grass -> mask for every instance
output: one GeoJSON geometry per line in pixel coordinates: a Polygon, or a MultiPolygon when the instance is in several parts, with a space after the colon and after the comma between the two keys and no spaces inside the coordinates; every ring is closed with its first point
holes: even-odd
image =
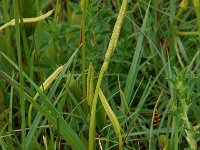
{"type": "Polygon", "coordinates": [[[199,71],[200,60],[199,51],[200,19],[200,5],[198,0],[167,1],[147,0],[128,1],[124,0],[115,0],[94,1],[88,0],[74,1],[44,0],[38,1],[27,0],[11,1],[1,0],[0,5],[0,103],[0,146],[2,150],[13,149],[122,149],[160,149],[171,150],[188,149],[197,150],[200,145],[200,135],[199,131],[200,125],[200,103],[199,98],[200,94],[199,71]]]}

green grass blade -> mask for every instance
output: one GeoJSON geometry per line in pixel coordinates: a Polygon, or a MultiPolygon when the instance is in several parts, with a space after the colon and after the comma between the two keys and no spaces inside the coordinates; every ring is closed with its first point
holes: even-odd
{"type": "Polygon", "coordinates": [[[20,113],[22,122],[21,123],[21,130],[22,128],[21,132],[22,148],[23,150],[25,147],[26,131],[26,125],[25,110],[24,93],[23,94],[24,86],[24,80],[22,72],[23,72],[22,60],[21,51],[20,38],[20,34],[19,17],[20,19],[19,15],[19,11],[18,7],[19,9],[18,1],[16,0],[14,0],[14,14],[16,22],[15,24],[16,36],[16,40],[17,50],[18,60],[20,76],[20,113]]]}
{"type": "MultiPolygon", "coordinates": [[[[140,63],[141,55],[143,47],[144,33],[145,32],[148,19],[149,11],[149,6],[148,6],[143,22],[141,29],[141,31],[137,41],[137,45],[136,46],[134,55],[132,61],[130,69],[128,75],[126,83],[124,92],[125,96],[126,99],[128,104],[130,103],[133,91],[135,84],[138,71],[139,63],[140,63]]],[[[125,106],[123,106],[123,109],[125,109],[125,106]]]]}

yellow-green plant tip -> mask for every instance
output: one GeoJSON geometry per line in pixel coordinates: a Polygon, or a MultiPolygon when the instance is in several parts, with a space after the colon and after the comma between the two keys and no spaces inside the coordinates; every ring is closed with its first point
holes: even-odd
{"type": "Polygon", "coordinates": [[[61,67],[57,68],[55,72],[48,77],[45,81],[40,87],[41,90],[46,90],[53,81],[59,74],[62,70],[63,68],[63,66],[59,66],[61,67]]]}
{"type": "Polygon", "coordinates": [[[195,8],[198,8],[200,5],[200,1],[198,0],[193,0],[193,4],[195,8]]]}
{"type": "MultiPolygon", "coordinates": [[[[51,10],[45,14],[42,15],[37,17],[31,18],[23,18],[23,23],[31,23],[40,21],[48,17],[52,14],[54,10],[51,10]]],[[[0,27],[0,31],[9,26],[14,26],[15,24],[15,19],[12,19],[11,21],[5,24],[0,27]]],[[[19,22],[20,24],[20,19],[19,22]]]]}
{"type": "Polygon", "coordinates": [[[182,0],[180,4],[180,9],[181,7],[184,11],[187,7],[188,5],[188,0],[182,0]]]}
{"type": "Polygon", "coordinates": [[[69,72],[68,71],[67,78],[67,86],[70,92],[78,101],[82,101],[82,91],[77,82],[74,78],[73,75],[69,72]]]}
{"type": "Polygon", "coordinates": [[[169,145],[169,140],[166,135],[162,134],[158,136],[158,144],[160,149],[163,148],[163,150],[168,150],[170,146],[169,145]]]}
{"type": "MultiPolygon", "coordinates": [[[[46,90],[58,75],[59,75],[63,68],[63,66],[58,67],[56,70],[55,70],[53,74],[50,75],[40,87],[41,90],[44,91],[46,90]]],[[[31,119],[32,109],[33,105],[31,104],[29,108],[28,117],[28,122],[30,128],[31,125],[31,119]]],[[[39,95],[38,91],[34,97],[34,100],[36,100],[39,95]]]]}
{"type": "Polygon", "coordinates": [[[190,128],[185,130],[187,136],[186,137],[187,142],[189,143],[190,147],[192,150],[196,150],[197,148],[197,144],[195,138],[194,140],[195,134],[196,133],[192,125],[191,124],[190,122],[189,125],[190,128]]]}
{"type": "Polygon", "coordinates": [[[87,1],[89,0],[81,0],[81,10],[84,11],[87,9],[87,1]]]}
{"type": "MultiPolygon", "coordinates": [[[[182,0],[180,4],[180,8],[179,8],[177,13],[176,16],[178,18],[182,15],[183,11],[187,8],[188,4],[188,0],[182,0]]],[[[175,24],[177,20],[176,21],[175,19],[173,24],[175,24]]]]}
{"type": "Polygon", "coordinates": [[[177,34],[181,36],[196,36],[200,35],[199,31],[187,31],[189,32],[185,31],[176,31],[176,35],[177,34]]]}
{"type": "Polygon", "coordinates": [[[117,119],[117,118],[111,108],[107,101],[107,100],[104,95],[101,89],[99,91],[99,96],[102,104],[105,110],[113,125],[115,132],[119,139],[119,149],[122,150],[122,144],[123,146],[122,140],[122,136],[120,130],[120,125],[117,119]]]}
{"type": "Polygon", "coordinates": [[[84,8],[85,3],[84,5],[85,0],[81,0],[80,5],[81,5],[81,9],[83,12],[84,8]]]}

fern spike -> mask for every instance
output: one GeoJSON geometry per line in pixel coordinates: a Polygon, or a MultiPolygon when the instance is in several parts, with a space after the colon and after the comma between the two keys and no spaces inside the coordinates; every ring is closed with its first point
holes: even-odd
{"type": "Polygon", "coordinates": [[[92,101],[94,93],[93,83],[94,73],[94,68],[92,64],[90,63],[88,72],[87,81],[87,98],[88,104],[91,108],[92,104],[92,101]]]}
{"type": "Polygon", "coordinates": [[[115,24],[111,38],[109,44],[107,51],[105,55],[105,57],[104,62],[102,66],[98,77],[97,84],[95,90],[94,96],[92,104],[91,113],[90,123],[89,134],[89,150],[93,150],[94,149],[95,137],[95,128],[96,112],[96,108],[97,100],[101,84],[103,77],[104,74],[108,67],[109,62],[111,57],[114,52],[119,36],[120,31],[124,16],[125,16],[125,12],[127,4],[127,0],[123,0],[117,20],[115,24]]]}
{"type": "Polygon", "coordinates": [[[122,140],[122,136],[120,130],[120,125],[117,119],[117,118],[111,108],[107,101],[107,100],[104,95],[101,89],[99,91],[99,96],[102,104],[105,110],[113,125],[115,132],[119,139],[119,150],[122,150],[123,143],[122,140]]]}

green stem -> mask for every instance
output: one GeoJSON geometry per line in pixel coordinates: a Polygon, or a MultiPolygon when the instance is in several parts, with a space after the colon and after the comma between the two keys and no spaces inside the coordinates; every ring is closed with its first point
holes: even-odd
{"type": "Polygon", "coordinates": [[[82,49],[82,84],[83,94],[83,98],[86,98],[86,78],[85,71],[85,67],[86,59],[85,61],[86,45],[85,37],[86,27],[86,14],[87,4],[87,0],[81,0],[82,15],[81,28],[81,33],[82,49]]]}
{"type": "MultiPolygon", "coordinates": [[[[179,142],[179,127],[178,129],[179,125],[179,121],[178,118],[179,120],[178,116],[173,116],[173,121],[175,130],[174,128],[174,140],[173,138],[174,142],[174,148],[173,146],[174,150],[178,150],[179,142]]],[[[173,107],[172,105],[172,111],[176,111],[177,106],[178,108],[177,104],[177,100],[175,95],[173,95],[173,105],[172,103],[173,107]]],[[[175,94],[175,92],[172,93],[175,94]]]]}
{"type": "MultiPolygon", "coordinates": [[[[10,27],[6,28],[6,45],[7,53],[6,51],[7,56],[9,56],[12,60],[16,61],[16,59],[11,47],[11,37],[10,28],[8,28],[10,27]]],[[[4,21],[7,22],[9,21],[8,17],[8,13],[7,8],[6,0],[2,0],[3,12],[4,21]]]]}
{"type": "Polygon", "coordinates": [[[173,141],[174,146],[174,150],[178,150],[179,144],[179,120],[178,122],[179,118],[176,116],[173,117],[174,123],[174,129],[175,127],[174,132],[174,143],[173,141]]]}
{"type": "Polygon", "coordinates": [[[55,32],[58,22],[58,14],[60,10],[60,5],[61,5],[59,0],[57,0],[55,8],[55,9],[54,13],[55,11],[54,16],[54,32],[55,32]]]}
{"type": "Polygon", "coordinates": [[[187,142],[189,143],[190,147],[192,150],[196,150],[197,148],[197,144],[195,138],[195,132],[193,127],[190,122],[188,118],[188,114],[187,116],[189,108],[189,107],[186,102],[187,100],[187,99],[183,97],[184,98],[180,98],[181,106],[182,114],[181,112],[181,117],[186,128],[185,131],[187,136],[186,137],[187,142]]]}
{"type": "Polygon", "coordinates": [[[104,70],[101,68],[100,74],[98,78],[98,79],[96,87],[94,96],[92,104],[91,115],[90,121],[89,136],[89,150],[94,150],[94,144],[95,132],[96,116],[96,108],[97,100],[101,84],[103,76],[104,75],[100,75],[102,74],[104,74],[105,70],[104,70]]]}
{"type": "Polygon", "coordinates": [[[17,53],[18,59],[18,63],[20,70],[20,112],[22,121],[21,128],[21,135],[22,145],[22,149],[26,148],[25,147],[26,128],[25,111],[24,95],[23,90],[24,92],[24,81],[22,72],[23,72],[22,60],[21,53],[20,36],[19,19],[19,7],[18,2],[17,0],[13,0],[14,4],[14,14],[16,22],[15,24],[16,36],[17,53]]]}
{"type": "Polygon", "coordinates": [[[23,12],[22,14],[23,10],[21,9],[23,9],[22,5],[23,5],[21,0],[18,2],[20,2],[19,5],[20,11],[19,9],[20,13],[19,12],[20,16],[20,20],[21,24],[20,23],[21,27],[21,32],[23,44],[24,50],[26,61],[28,68],[29,70],[30,66],[30,51],[26,35],[25,27],[23,21],[23,12]]]}
{"type": "Polygon", "coordinates": [[[38,17],[40,15],[40,11],[39,0],[36,0],[36,13],[38,17]]]}
{"type": "Polygon", "coordinates": [[[198,26],[199,35],[200,33],[200,4],[199,0],[193,0],[194,9],[196,14],[198,26]]]}
{"type": "MultiPolygon", "coordinates": [[[[167,123],[166,134],[166,139],[169,139],[171,127],[171,123],[172,117],[171,115],[168,115],[167,123]]],[[[168,143],[168,141],[165,141],[165,145],[169,144],[168,143]]]]}
{"type": "Polygon", "coordinates": [[[177,19],[175,19],[173,21],[173,25],[175,25],[177,21],[178,18],[179,20],[180,17],[186,9],[188,5],[189,1],[188,3],[188,0],[182,0],[180,4],[180,8],[179,8],[177,13],[176,16],[177,19]]]}

